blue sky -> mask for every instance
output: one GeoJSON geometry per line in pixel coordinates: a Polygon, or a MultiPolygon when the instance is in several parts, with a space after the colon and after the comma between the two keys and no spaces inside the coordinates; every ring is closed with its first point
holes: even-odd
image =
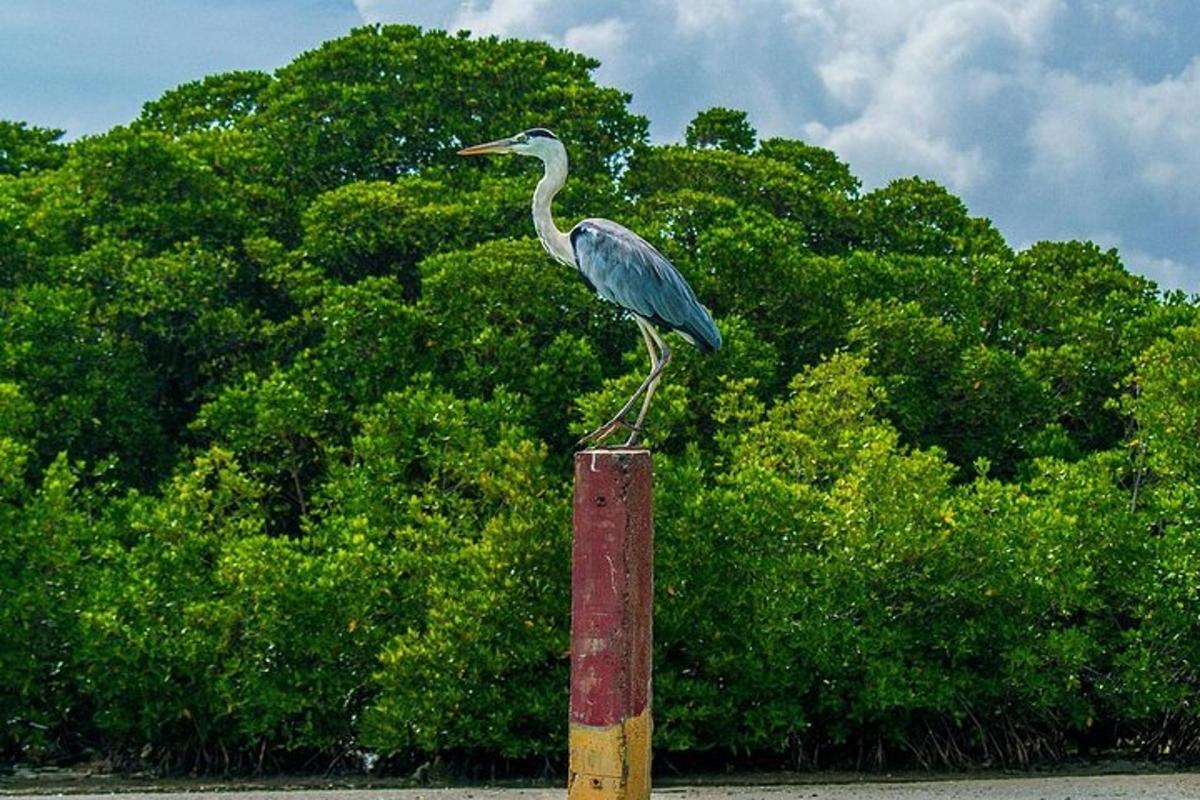
{"type": "Polygon", "coordinates": [[[604,62],[596,78],[634,93],[633,108],[650,118],[655,141],[677,140],[694,112],[716,104],[746,109],[761,134],[801,138],[835,150],[871,188],[913,173],[938,180],[965,199],[973,213],[991,217],[1015,247],[1042,239],[1084,238],[1120,248],[1127,265],[1168,287],[1200,292],[1200,2],[1189,0],[574,0],[0,0],[0,116],[68,130],[70,137],[97,132],[135,117],[141,104],[179,83],[219,71],[242,68],[274,69],[304,50],[364,22],[402,21],[487,34],[536,38],[592,54],[604,62]]]}

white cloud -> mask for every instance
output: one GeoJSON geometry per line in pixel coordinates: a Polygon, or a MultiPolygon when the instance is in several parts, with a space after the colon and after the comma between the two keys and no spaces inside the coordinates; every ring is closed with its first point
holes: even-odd
{"type": "Polygon", "coordinates": [[[1046,83],[1045,102],[1031,124],[1029,136],[1034,156],[1032,172],[1050,180],[1086,186],[1140,189],[1177,208],[1181,212],[1195,214],[1200,207],[1200,58],[1195,59],[1180,73],[1149,84],[1127,77],[1110,83],[1090,82],[1069,74],[1057,74],[1046,83]]]}
{"type": "Polygon", "coordinates": [[[355,8],[364,21],[370,23],[379,22],[384,17],[394,10],[386,0],[353,0],[355,8]]]}
{"type": "Polygon", "coordinates": [[[468,2],[463,5],[450,25],[450,29],[467,29],[480,36],[495,35],[502,37],[518,35],[537,36],[540,31],[538,23],[542,21],[544,9],[549,5],[549,0],[490,0],[490,2],[468,2]]]}
{"type": "Polygon", "coordinates": [[[1104,8],[1111,14],[1119,34],[1127,38],[1132,38],[1158,36],[1165,33],[1166,29],[1162,22],[1154,17],[1151,9],[1147,9],[1143,3],[1126,2],[1111,4],[1105,4],[1104,8]]]}
{"type": "Polygon", "coordinates": [[[362,21],[369,24],[396,22],[403,22],[430,27],[440,27],[455,30],[450,21],[466,4],[460,0],[353,0],[354,7],[362,21]]]}
{"type": "Polygon", "coordinates": [[[815,121],[804,128],[809,135],[848,158],[870,183],[879,183],[898,173],[920,173],[946,182],[955,192],[969,191],[996,170],[999,155],[959,122],[964,117],[982,114],[1000,91],[1021,84],[1028,63],[1035,58],[1057,5],[1046,0],[1032,0],[1017,4],[986,0],[948,0],[938,3],[895,3],[880,11],[879,5],[855,0],[818,5],[811,0],[793,0],[792,11],[803,27],[818,19],[827,51],[814,66],[828,94],[853,114],[846,122],[831,126],[815,121]]]}
{"type": "Polygon", "coordinates": [[[720,31],[722,27],[736,21],[739,16],[748,12],[753,13],[765,5],[771,5],[760,0],[745,0],[740,4],[734,0],[674,0],[674,8],[677,30],[686,36],[703,35],[712,35],[720,31]]]}
{"type": "Polygon", "coordinates": [[[875,91],[876,84],[887,71],[887,64],[882,59],[880,54],[858,50],[848,49],[834,55],[831,59],[818,65],[817,71],[830,95],[843,105],[852,108],[861,108],[869,102],[875,91]]]}
{"type": "Polygon", "coordinates": [[[1195,292],[1197,283],[1195,277],[1196,264],[1189,266],[1171,258],[1151,255],[1135,248],[1120,248],[1122,259],[1128,268],[1153,280],[1162,288],[1167,289],[1191,286],[1195,292]]]}
{"type": "Polygon", "coordinates": [[[618,18],[612,17],[597,23],[579,25],[569,28],[565,33],[563,38],[565,47],[604,59],[606,56],[619,57],[621,47],[625,44],[631,28],[630,24],[618,18]]]}
{"type": "Polygon", "coordinates": [[[1161,276],[1165,285],[1200,289],[1200,226],[1194,225],[1200,192],[1200,45],[1180,32],[1200,28],[1200,6],[1180,0],[1071,0],[617,0],[601,3],[572,0],[355,0],[360,14],[367,21],[398,21],[539,39],[600,58],[599,81],[633,92],[633,109],[651,118],[654,140],[676,140],[695,112],[714,105],[745,109],[762,136],[797,136],[835,150],[871,188],[912,173],[940,181],[964,198],[972,212],[993,218],[1011,241],[1086,237],[1092,231],[1109,231],[1138,257],[1129,261],[1161,276]]]}
{"type": "Polygon", "coordinates": [[[601,61],[601,67],[598,76],[603,82],[619,84],[624,77],[626,63],[629,59],[624,48],[632,30],[631,24],[617,17],[611,17],[600,22],[576,25],[566,30],[562,42],[566,48],[594,57],[601,61]]]}

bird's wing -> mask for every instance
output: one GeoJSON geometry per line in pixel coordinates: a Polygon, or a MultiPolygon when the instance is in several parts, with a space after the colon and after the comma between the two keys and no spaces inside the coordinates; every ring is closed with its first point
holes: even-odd
{"type": "Polygon", "coordinates": [[[570,237],[578,268],[582,276],[600,296],[662,326],[682,333],[705,351],[717,350],[722,344],[721,335],[706,308],[700,303],[684,278],[662,254],[637,234],[618,224],[605,219],[587,219],[572,228],[570,237]]]}

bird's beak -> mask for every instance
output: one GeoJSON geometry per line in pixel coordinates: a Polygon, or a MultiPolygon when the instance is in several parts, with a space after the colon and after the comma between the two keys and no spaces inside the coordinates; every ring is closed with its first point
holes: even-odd
{"type": "Polygon", "coordinates": [[[510,152],[514,143],[511,138],[505,138],[464,148],[456,152],[461,156],[470,156],[487,154],[492,153],[503,153],[510,152]]]}

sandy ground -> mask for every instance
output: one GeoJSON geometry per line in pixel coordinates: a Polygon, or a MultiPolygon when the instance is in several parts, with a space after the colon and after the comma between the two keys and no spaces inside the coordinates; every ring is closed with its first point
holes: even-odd
{"type": "MultiPolygon", "coordinates": [[[[679,786],[654,790],[654,797],[663,800],[897,800],[1161,800],[1200,800],[1200,773],[1177,773],[1173,774],[1028,777],[898,782],[812,783],[764,786],[679,786]]],[[[336,800],[563,800],[565,789],[449,788],[425,789],[291,789],[239,791],[196,784],[181,790],[167,787],[119,793],[120,800],[336,800]]],[[[93,780],[86,785],[12,789],[0,785],[0,795],[9,800],[45,800],[47,796],[64,796],[64,792],[73,800],[111,800],[116,792],[99,791],[93,780]]]]}

